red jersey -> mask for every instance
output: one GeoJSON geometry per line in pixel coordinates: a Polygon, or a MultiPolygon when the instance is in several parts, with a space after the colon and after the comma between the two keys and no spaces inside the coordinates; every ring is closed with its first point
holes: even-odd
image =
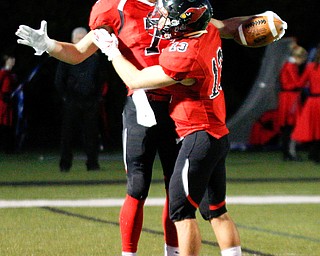
{"type": "Polygon", "coordinates": [[[300,80],[300,84],[308,84],[310,93],[302,109],[301,114],[297,117],[297,121],[296,126],[292,134],[292,139],[293,139],[299,142],[308,142],[313,141],[320,140],[320,64],[312,62],[307,65],[300,80]]]}
{"type": "Polygon", "coordinates": [[[13,125],[13,104],[10,98],[16,86],[16,78],[14,74],[10,71],[2,69],[1,71],[0,69],[0,125],[11,126],[13,125]]]}
{"type": "MultiPolygon", "coordinates": [[[[104,25],[112,27],[119,40],[119,49],[124,56],[139,69],[159,64],[159,57],[161,50],[167,46],[169,42],[168,40],[162,40],[159,38],[151,36],[146,30],[148,25],[146,18],[150,12],[154,11],[155,4],[145,0],[99,0],[94,5],[91,12],[89,25],[92,30],[104,25]]],[[[163,89],[158,89],[157,92],[166,91],[163,89]]]]}
{"type": "Polygon", "coordinates": [[[229,133],[225,122],[226,116],[226,112],[224,94],[220,84],[221,80],[222,62],[223,57],[222,52],[220,35],[218,29],[211,24],[209,24],[207,33],[198,38],[187,38],[171,42],[163,52],[160,57],[160,64],[167,75],[174,79],[195,78],[197,82],[191,86],[185,86],[178,84],[169,87],[172,94],[171,111],[170,115],[175,122],[179,136],[183,137],[196,131],[204,130],[216,138],[219,138],[229,133]]]}

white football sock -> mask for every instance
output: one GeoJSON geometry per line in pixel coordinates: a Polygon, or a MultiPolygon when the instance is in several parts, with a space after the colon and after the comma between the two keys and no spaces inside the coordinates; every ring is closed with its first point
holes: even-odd
{"type": "Polygon", "coordinates": [[[122,252],[122,256],[137,256],[137,253],[127,252],[122,252]]]}
{"type": "Polygon", "coordinates": [[[173,247],[166,244],[164,246],[164,256],[178,256],[179,254],[179,248],[177,247],[173,247]]]}
{"type": "Polygon", "coordinates": [[[238,247],[234,247],[226,249],[221,251],[221,256],[241,256],[242,254],[241,250],[241,246],[236,246],[238,247]]]}

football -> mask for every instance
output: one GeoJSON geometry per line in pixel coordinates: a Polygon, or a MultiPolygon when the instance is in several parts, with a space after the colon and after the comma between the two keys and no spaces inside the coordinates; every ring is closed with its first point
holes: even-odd
{"type": "Polygon", "coordinates": [[[267,11],[267,12],[254,16],[247,20],[242,23],[238,28],[234,36],[234,40],[241,45],[248,47],[253,47],[253,48],[266,46],[271,43],[280,39],[284,34],[287,27],[287,23],[283,21],[280,17],[271,11],[267,11]]]}

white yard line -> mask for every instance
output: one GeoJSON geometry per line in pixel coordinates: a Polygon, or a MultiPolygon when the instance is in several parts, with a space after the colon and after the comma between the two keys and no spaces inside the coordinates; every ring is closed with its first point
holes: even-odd
{"type": "MultiPolygon", "coordinates": [[[[124,199],[112,198],[106,199],[90,199],[68,200],[51,200],[47,199],[31,200],[0,200],[0,208],[15,208],[38,207],[118,207],[122,206],[124,199]]],[[[258,204],[320,204],[320,196],[289,196],[285,195],[283,196],[233,196],[227,197],[227,202],[229,205],[232,204],[253,205],[258,204]]],[[[146,202],[146,206],[160,206],[164,204],[164,198],[148,198],[146,202]]]]}

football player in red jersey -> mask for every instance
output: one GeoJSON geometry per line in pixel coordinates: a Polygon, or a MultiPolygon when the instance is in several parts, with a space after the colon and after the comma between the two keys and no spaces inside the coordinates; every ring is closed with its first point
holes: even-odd
{"type": "MultiPolygon", "coordinates": [[[[123,113],[123,138],[124,160],[127,176],[127,195],[120,213],[120,226],[122,242],[122,255],[136,255],[138,243],[142,228],[143,220],[143,207],[150,188],[153,164],[157,151],[162,164],[166,191],[173,171],[178,151],[178,146],[176,142],[177,135],[175,131],[174,123],[170,117],[168,107],[171,96],[165,91],[161,89],[145,93],[154,114],[157,124],[141,124],[137,122],[135,104],[133,100],[132,91],[129,90],[123,113]]],[[[158,64],[160,50],[167,45],[168,41],[157,38],[154,41],[146,31],[146,17],[154,8],[154,1],[146,1],[128,0],[124,1],[114,0],[101,0],[96,2],[91,11],[89,24],[91,29],[102,27],[117,34],[120,42],[120,48],[126,57],[140,69],[152,65],[158,64]]],[[[79,44],[52,41],[46,37],[41,42],[49,42],[47,51],[54,57],[66,62],[75,64],[84,60],[98,50],[91,38],[92,30],[79,44]]],[[[165,245],[165,255],[170,256],[178,255],[178,241],[175,227],[168,215],[168,201],[166,201],[163,211],[163,222],[165,245]]],[[[46,31],[46,22],[42,22],[41,29],[46,31]]],[[[22,26],[20,32],[26,28],[22,26]]]]}
{"type": "MultiPolygon", "coordinates": [[[[162,165],[166,192],[168,191],[168,186],[173,170],[178,151],[178,146],[176,142],[177,135],[175,131],[174,123],[169,115],[169,101],[171,97],[167,91],[161,89],[146,92],[147,100],[154,113],[157,125],[140,123],[137,117],[138,106],[135,106],[135,95],[129,90],[123,113],[123,148],[125,151],[124,160],[127,176],[127,194],[123,205],[120,212],[120,226],[122,242],[122,255],[134,255],[137,251],[138,243],[142,228],[143,222],[143,207],[148,194],[151,182],[152,170],[153,163],[157,152],[158,152],[162,165]]],[[[90,28],[93,29],[107,26],[118,35],[120,45],[119,47],[127,58],[139,69],[158,64],[159,53],[169,43],[165,40],[161,40],[158,38],[152,39],[146,31],[146,17],[154,8],[154,4],[147,1],[125,0],[127,1],[99,1],[93,6],[90,17],[90,28]]],[[[175,227],[169,217],[168,210],[168,200],[163,210],[163,224],[165,244],[165,255],[174,256],[178,250],[178,241],[175,227]]]]}
{"type": "MultiPolygon", "coordinates": [[[[172,125],[168,112],[168,95],[159,90],[162,94],[155,92],[147,92],[149,102],[154,112],[158,125],[151,127],[146,127],[138,124],[135,115],[136,111],[131,91],[129,91],[124,111],[124,127],[132,127],[132,133],[127,135],[125,146],[127,147],[125,156],[125,160],[128,176],[128,193],[120,215],[123,255],[135,255],[142,227],[143,213],[143,206],[150,185],[151,169],[156,149],[161,150],[159,145],[155,144],[154,141],[167,140],[162,142],[171,145],[165,148],[168,159],[161,157],[166,178],[167,185],[172,171],[176,148],[172,142],[174,131],[169,131],[172,125]],[[168,122],[163,134],[164,138],[159,137],[158,131],[161,126],[165,126],[168,122]],[[148,141],[142,153],[144,141],[148,141]],[[142,182],[139,186],[135,184],[142,182]],[[136,150],[137,146],[141,150],[136,150]],[[134,186],[131,185],[134,180],[134,186]]],[[[157,65],[160,51],[168,42],[155,37],[150,37],[145,29],[151,25],[146,23],[146,17],[154,8],[154,0],[100,0],[93,6],[90,18],[90,29],[102,27],[108,31],[113,32],[119,36],[119,47],[123,54],[140,69],[152,65],[157,65]]],[[[50,39],[47,34],[47,23],[43,21],[39,30],[36,30],[24,25],[20,26],[16,33],[20,38],[17,42],[32,47],[36,50],[36,55],[40,55],[46,51],[53,57],[71,64],[78,64],[94,53],[99,48],[92,42],[93,30],[88,33],[79,43],[73,44],[50,39]]],[[[164,208],[163,221],[166,245],[165,255],[176,255],[177,247],[176,231],[168,217],[168,204],[166,203],[164,208]]],[[[214,19],[210,20],[219,30],[221,38],[231,38],[241,22],[252,16],[242,16],[221,21],[214,19]]],[[[153,33],[160,33],[155,29],[153,33]]],[[[130,130],[124,128],[124,132],[130,130]]]]}
{"type": "Polygon", "coordinates": [[[165,1],[159,0],[153,14],[149,16],[147,21],[157,29],[165,39],[172,39],[169,44],[161,53],[159,59],[159,65],[152,66],[139,70],[122,55],[117,47],[117,38],[104,30],[99,29],[95,31],[94,43],[108,56],[116,70],[127,86],[132,89],[151,89],[167,87],[172,95],[170,106],[170,114],[175,122],[177,132],[182,141],[175,167],[169,186],[170,216],[177,227],[180,255],[200,255],[201,237],[196,218],[196,211],[198,207],[203,217],[211,223],[221,250],[221,255],[241,255],[240,238],[236,227],[226,209],[226,172],[225,161],[229,147],[228,136],[229,132],[225,122],[226,115],[224,94],[220,84],[223,58],[219,30],[213,25],[209,23],[212,15],[212,9],[208,0],[199,0],[189,1],[179,0],[165,1]]]}

